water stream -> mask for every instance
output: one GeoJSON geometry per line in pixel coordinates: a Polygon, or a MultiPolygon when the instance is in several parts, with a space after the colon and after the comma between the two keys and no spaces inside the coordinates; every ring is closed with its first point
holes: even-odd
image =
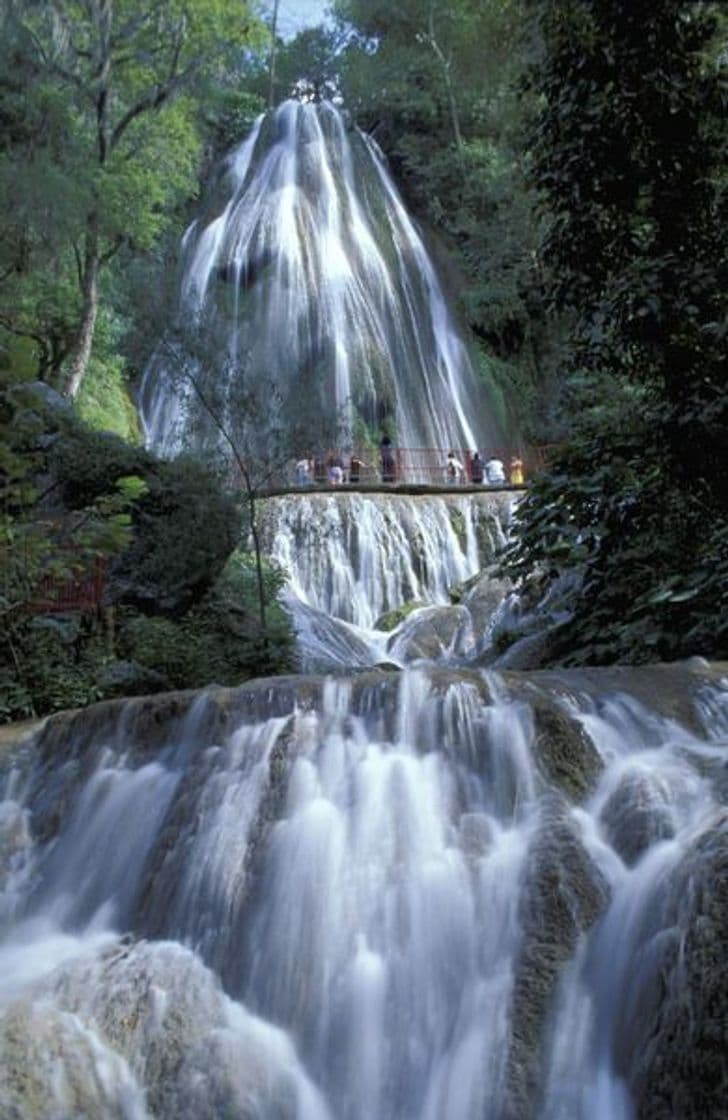
{"type": "Polygon", "coordinates": [[[344,678],[289,678],[189,699],[134,701],[56,722],[6,768],[0,823],[4,862],[0,997],[1,1113],[18,1116],[303,1118],[307,1120],[476,1120],[521,1117],[628,1120],[636,1116],[624,1038],[636,1063],[666,952],[697,918],[686,908],[684,929],[675,928],[676,893],[695,849],[726,835],[719,780],[728,733],[727,685],[695,677],[690,727],[648,708],[631,694],[568,674],[542,679],[425,668],[344,678]],[[544,729],[561,720],[561,736],[544,745],[544,729]]]}

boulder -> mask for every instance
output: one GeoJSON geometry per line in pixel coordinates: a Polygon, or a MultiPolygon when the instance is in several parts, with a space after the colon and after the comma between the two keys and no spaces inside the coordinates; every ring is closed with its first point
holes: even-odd
{"type": "Polygon", "coordinates": [[[627,865],[633,866],[649,847],[657,841],[670,838],[674,835],[674,826],[666,790],[660,785],[654,772],[642,771],[626,774],[603,806],[600,817],[605,834],[611,845],[620,855],[627,865]]]}
{"type": "Polygon", "coordinates": [[[603,765],[600,757],[594,745],[578,722],[570,718],[554,701],[542,696],[532,700],[535,733],[534,748],[537,763],[547,778],[573,800],[581,800],[594,789],[603,765]]]}
{"type": "Polygon", "coordinates": [[[170,690],[170,682],[162,674],[130,660],[115,660],[104,666],[98,678],[98,684],[106,697],[123,697],[152,694],[170,690]]]}
{"type": "Polygon", "coordinates": [[[572,956],[579,938],[596,920],[608,902],[608,886],[582,844],[562,796],[554,794],[545,799],[537,829],[530,846],[520,913],[522,941],[515,969],[511,1041],[507,1065],[507,1094],[504,1120],[529,1120],[537,1114],[536,1097],[542,1078],[542,1041],[545,1023],[563,968],[572,956]]]}
{"type": "Polygon", "coordinates": [[[616,1025],[617,1071],[629,1082],[639,1120],[704,1120],[728,1115],[728,958],[725,952],[725,932],[728,927],[728,809],[717,810],[714,819],[687,848],[673,875],[660,879],[650,909],[653,919],[640,953],[635,956],[633,974],[627,979],[631,989],[630,1008],[654,1008],[653,1014],[632,1015],[616,1025]]]}
{"type": "Polygon", "coordinates": [[[436,660],[446,654],[462,655],[472,643],[472,630],[469,612],[464,606],[435,606],[424,608],[411,614],[393,633],[387,644],[387,652],[394,658],[405,663],[423,659],[436,660]]]}
{"type": "Polygon", "coordinates": [[[509,581],[494,576],[491,569],[486,569],[469,588],[465,589],[460,602],[470,613],[477,644],[480,648],[487,642],[494,620],[506,597],[511,592],[511,585],[509,581]]]}

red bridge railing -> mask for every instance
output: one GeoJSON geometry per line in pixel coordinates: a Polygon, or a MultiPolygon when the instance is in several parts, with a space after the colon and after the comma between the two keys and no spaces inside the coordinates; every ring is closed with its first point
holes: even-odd
{"type": "MultiPolygon", "coordinates": [[[[454,448],[404,448],[391,445],[378,448],[331,448],[315,453],[304,454],[297,460],[293,459],[266,474],[266,489],[288,489],[303,486],[340,484],[365,487],[383,484],[432,486],[438,488],[451,485],[524,485],[532,474],[541,469],[547,458],[550,447],[532,447],[520,452],[500,448],[492,450],[477,463],[471,450],[454,448]],[[499,460],[503,473],[497,478],[490,476],[486,468],[490,460],[499,460]],[[451,451],[461,467],[453,478],[448,469],[448,456],[451,451]]],[[[233,483],[239,484],[240,479],[233,476],[233,483]]]]}

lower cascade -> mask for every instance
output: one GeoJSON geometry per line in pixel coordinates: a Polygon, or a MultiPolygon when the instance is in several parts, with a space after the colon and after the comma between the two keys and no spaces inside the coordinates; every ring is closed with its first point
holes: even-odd
{"type": "Polygon", "coordinates": [[[472,596],[479,601],[453,605],[454,598],[464,598],[465,585],[487,567],[506,538],[513,499],[509,493],[456,493],[440,495],[329,493],[313,492],[266,499],[262,515],[261,534],[266,553],[286,572],[289,581],[286,601],[297,631],[302,668],[315,671],[370,665],[385,659],[398,664],[451,657],[466,659],[476,655],[487,642],[488,624],[503,600],[502,580],[487,580],[487,619],[483,614],[482,596],[472,596]]]}
{"type": "Polygon", "coordinates": [[[522,673],[433,666],[263,680],[238,688],[107,703],[53,718],[20,746],[3,752],[0,815],[0,1115],[25,1119],[63,1117],[175,1120],[438,1120],[694,1118],[720,1115],[725,1103],[721,952],[726,920],[728,684],[719,669],[695,662],[684,666],[522,673]]]}

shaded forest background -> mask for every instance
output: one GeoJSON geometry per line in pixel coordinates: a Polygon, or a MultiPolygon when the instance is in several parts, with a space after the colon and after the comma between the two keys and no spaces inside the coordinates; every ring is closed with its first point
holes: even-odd
{"type": "Polygon", "coordinates": [[[245,135],[258,113],[289,96],[338,99],[383,148],[407,203],[422,225],[477,345],[484,376],[497,380],[526,440],[555,448],[520,508],[518,536],[504,563],[523,591],[524,611],[548,601],[552,619],[542,663],[633,661],[726,655],[728,640],[728,380],[726,376],[728,17],[719,3],[604,0],[336,0],[330,22],[283,43],[253,4],[235,0],[9,0],[0,16],[0,420],[3,431],[2,666],[9,715],[63,706],[142,686],[119,675],[119,661],[163,673],[154,687],[193,685],[291,666],[290,636],[273,605],[282,574],[268,571],[269,619],[261,632],[249,559],[235,550],[244,516],[213,473],[200,463],[158,464],[141,449],[133,395],[174,291],[177,245],[217,160],[245,135]],[[100,556],[113,565],[118,619],[112,638],[39,617],[31,611],[32,591],[41,577],[100,556]],[[209,540],[206,507],[217,510],[215,548],[190,546],[187,569],[175,542],[174,517],[189,525],[190,540],[209,540]],[[118,677],[101,685],[88,660],[114,667],[118,677]],[[201,627],[206,634],[196,666],[186,653],[201,627]],[[173,595],[163,582],[176,563],[173,595]]]}

